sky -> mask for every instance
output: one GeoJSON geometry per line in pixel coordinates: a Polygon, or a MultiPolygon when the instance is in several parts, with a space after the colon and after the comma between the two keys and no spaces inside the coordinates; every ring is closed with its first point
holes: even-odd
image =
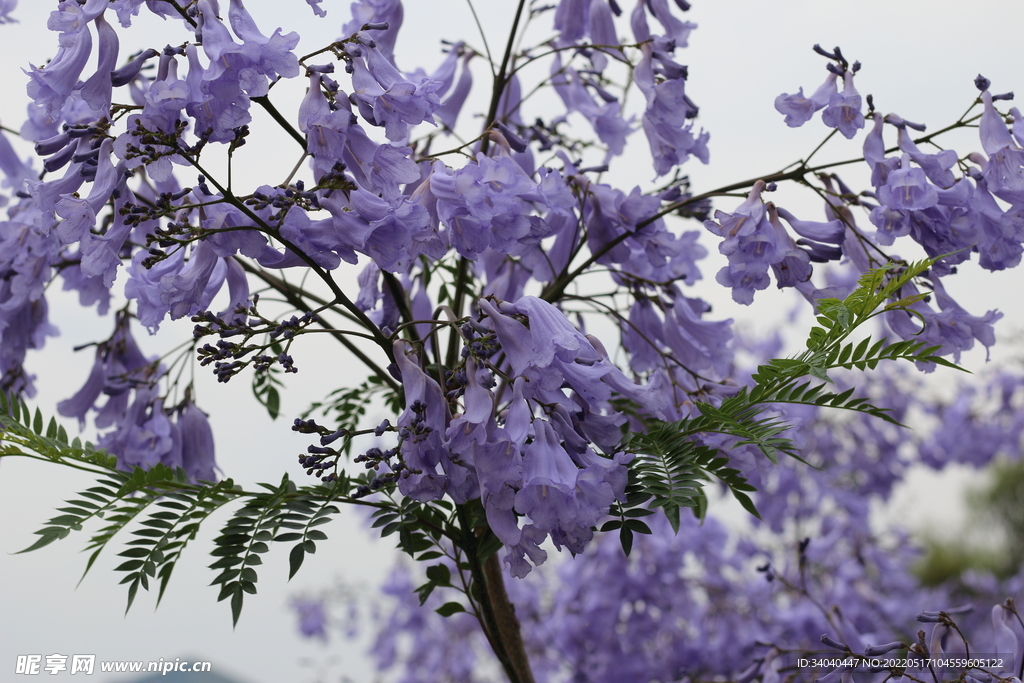
{"type": "MultiPolygon", "coordinates": [[[[79,552],[86,538],[71,538],[25,556],[12,554],[34,542],[33,532],[73,493],[91,485],[90,478],[41,463],[8,457],[0,466],[0,673],[20,654],[96,654],[99,660],[202,659],[245,683],[316,680],[319,666],[361,682],[373,680],[364,645],[300,640],[288,604],[291,597],[346,589],[361,601],[368,600],[395,557],[388,544],[369,540],[358,514],[346,510],[325,529],[331,538],[288,584],[285,552],[272,553],[260,574],[259,595],[248,597],[238,628],[232,629],[228,606],[217,602],[206,560],[213,526],[185,554],[160,608],[154,612],[152,595],[140,595],[131,612],[124,616],[125,591],[111,569],[120,562],[108,552],[76,588],[87,556],[79,552]]],[[[971,82],[979,72],[992,80],[994,91],[1024,90],[1024,66],[1017,56],[1024,4],[1013,1],[866,0],[856,3],[827,3],[804,0],[694,0],[688,19],[699,25],[677,60],[690,66],[689,95],[702,109],[697,123],[710,131],[711,165],[687,167],[697,192],[776,171],[813,149],[827,132],[817,119],[797,130],[787,128],[772,106],[779,92],[813,91],[824,78],[824,60],[811,52],[811,45],[841,46],[846,57],[864,64],[856,82],[861,94],[873,93],[878,109],[938,128],[956,119],[978,94],[971,82]]],[[[293,462],[306,443],[287,429],[291,417],[323,393],[323,383],[343,382],[351,365],[332,346],[313,344],[296,356],[301,372],[290,379],[281,419],[272,423],[251,396],[244,378],[218,386],[205,371],[197,372],[199,400],[216,427],[219,462],[225,473],[244,483],[279,480],[284,469],[300,481],[304,476],[293,462]]],[[[77,307],[73,299],[55,289],[50,293],[51,319],[63,332],[28,362],[39,377],[38,403],[47,414],[80,387],[92,362],[91,351],[73,352],[74,346],[109,335],[112,321],[77,307]]],[[[24,65],[44,63],[54,53],[56,36],[45,29],[46,16],[55,3],[23,0],[15,15],[21,23],[0,26],[0,124],[17,130],[24,114],[24,65]]],[[[406,20],[396,52],[400,68],[432,70],[440,61],[439,40],[465,39],[476,47],[482,44],[463,0],[407,1],[406,20]]],[[[1013,303],[1024,281],[1019,270],[992,275],[967,267],[948,287],[961,304],[976,315],[996,306],[1007,315],[996,329],[1002,342],[993,351],[994,363],[1018,362],[1024,315],[1013,303]]],[[[317,19],[303,0],[249,0],[246,4],[266,34],[280,25],[301,34],[300,55],[332,42],[348,18],[348,1],[323,0],[328,18],[317,19]]],[[[695,293],[714,303],[716,317],[733,317],[755,333],[768,330],[793,305],[790,296],[764,291],[749,310],[737,305],[712,281],[716,265],[709,263],[695,293]]],[[[240,182],[269,182],[261,173],[269,166],[273,183],[296,162],[287,141],[271,133],[266,119],[256,119],[247,149],[253,162],[240,182]]],[[[514,5],[507,0],[479,0],[475,5],[492,49],[500,46],[514,5]]],[[[169,38],[168,26],[157,19],[140,21],[138,30],[120,30],[123,55],[142,47],[161,47],[169,38]]],[[[898,503],[909,518],[923,520],[940,514],[927,493],[922,479],[898,503]]],[[[622,181],[651,187],[653,176],[639,132],[622,181]]],[[[822,220],[817,199],[783,187],[773,200],[810,220],[822,220]]],[[[822,161],[858,157],[860,141],[838,140],[820,152],[822,161]]],[[[287,103],[302,95],[303,81],[274,90],[275,101],[287,103]]],[[[163,325],[161,332],[180,339],[190,333],[191,322],[163,325]]],[[[978,372],[985,367],[983,350],[965,355],[966,366],[978,372]]],[[[968,132],[956,145],[961,152],[979,148],[968,132]]],[[[142,339],[146,349],[157,353],[167,341],[142,339]]],[[[477,89],[487,87],[482,64],[477,64],[477,89]]],[[[127,679],[95,675],[101,683],[119,683],[127,679]]],[[[731,199],[715,204],[728,211],[731,199]]],[[[474,122],[464,113],[463,126],[474,122]]]]}

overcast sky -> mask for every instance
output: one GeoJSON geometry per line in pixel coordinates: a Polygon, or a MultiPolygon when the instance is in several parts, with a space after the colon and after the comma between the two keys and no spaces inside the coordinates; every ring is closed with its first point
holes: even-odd
{"type": "MultiPolygon", "coordinates": [[[[980,72],[992,80],[995,92],[1017,90],[1024,98],[1024,70],[1018,52],[1024,4],[1016,1],[863,0],[857,3],[828,3],[803,0],[696,0],[688,18],[699,25],[678,60],[690,66],[689,92],[701,109],[699,123],[711,132],[711,165],[688,168],[697,192],[777,170],[812,150],[827,131],[816,119],[798,131],[787,128],[771,104],[780,92],[813,91],[824,78],[824,60],[811,52],[811,45],[841,46],[847,58],[864,64],[856,82],[861,94],[874,93],[877,108],[938,128],[955,120],[977,95],[971,80],[980,72]]],[[[368,541],[354,514],[347,511],[325,529],[331,538],[288,585],[285,552],[273,552],[260,574],[260,595],[249,597],[238,628],[232,631],[228,606],[216,603],[207,561],[210,531],[182,558],[161,608],[154,614],[151,596],[141,594],[128,617],[122,617],[125,593],[111,570],[118,562],[110,552],[76,590],[86,556],[78,552],[86,539],[74,537],[27,556],[10,554],[26,546],[60,501],[91,485],[89,478],[33,461],[7,459],[0,468],[0,614],[0,678],[9,679],[17,654],[95,654],[102,660],[210,659],[220,671],[253,683],[315,680],[314,669],[301,665],[304,659],[336,658],[334,672],[344,671],[358,682],[371,680],[364,654],[335,640],[327,647],[299,640],[287,604],[290,595],[325,590],[340,582],[370,592],[391,561],[388,546],[368,541]]],[[[321,394],[324,378],[343,379],[350,365],[335,349],[327,346],[296,353],[297,363],[317,370],[296,376],[283,406],[286,418],[272,424],[250,396],[245,377],[220,386],[199,372],[199,399],[217,427],[218,460],[227,474],[243,482],[278,481],[283,469],[302,479],[293,462],[306,443],[287,430],[291,416],[321,394]]],[[[109,335],[112,322],[76,307],[74,301],[54,290],[51,295],[51,319],[64,333],[28,362],[39,377],[39,403],[46,412],[81,386],[92,362],[92,352],[73,353],[73,346],[109,335]]],[[[45,31],[46,14],[56,3],[22,0],[16,25],[0,26],[0,124],[17,130],[25,110],[23,65],[43,63],[55,53],[55,35],[45,31]]],[[[408,1],[398,52],[399,67],[432,69],[440,62],[439,39],[465,39],[479,46],[463,0],[408,1]]],[[[323,1],[329,17],[318,21],[303,0],[248,0],[247,5],[266,34],[279,25],[302,34],[301,55],[333,41],[348,18],[348,2],[323,1]]],[[[1010,308],[1024,283],[1020,270],[994,275],[965,268],[966,276],[949,282],[949,290],[974,314],[999,306],[1007,315],[998,329],[1001,338],[1019,335],[1024,326],[1020,310],[1010,308]]],[[[713,282],[714,267],[709,265],[695,293],[714,302],[716,317],[733,317],[765,330],[790,298],[762,292],[753,311],[738,307],[713,282]]],[[[177,26],[147,19],[144,30],[121,31],[122,53],[184,39],[177,26]]],[[[498,49],[514,5],[510,0],[478,0],[491,48],[498,49]]],[[[265,121],[255,121],[248,151],[273,163],[271,183],[279,182],[280,167],[294,164],[292,147],[259,144],[265,121]]],[[[783,188],[775,201],[799,209],[802,217],[821,221],[818,200],[783,188]]],[[[822,152],[822,160],[858,157],[860,140],[841,140],[822,152]]],[[[654,175],[642,153],[628,171],[643,185],[654,175]]],[[[189,334],[191,322],[163,327],[179,339],[189,334]]],[[[1019,352],[1006,343],[993,357],[1006,361],[1019,352]]],[[[968,354],[967,366],[980,370],[984,354],[968,354]]],[[[478,62],[477,88],[489,87],[478,62]]],[[[278,103],[288,100],[284,87],[273,91],[278,103]]],[[[647,146],[638,132],[632,143],[642,150],[647,146]]],[[[151,350],[163,349],[160,342],[145,342],[151,350]]],[[[301,96],[303,82],[289,92],[301,96]]],[[[729,199],[716,204],[728,211],[729,199]]]]}

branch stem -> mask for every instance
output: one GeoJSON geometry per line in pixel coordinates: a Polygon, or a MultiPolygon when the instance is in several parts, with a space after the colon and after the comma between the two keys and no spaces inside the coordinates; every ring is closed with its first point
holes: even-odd
{"type": "Polygon", "coordinates": [[[518,621],[505,589],[501,570],[496,552],[481,562],[480,553],[481,540],[464,505],[457,505],[458,522],[463,532],[463,547],[469,564],[473,581],[480,589],[477,598],[483,620],[484,634],[511,683],[535,683],[522,640],[518,621]]]}

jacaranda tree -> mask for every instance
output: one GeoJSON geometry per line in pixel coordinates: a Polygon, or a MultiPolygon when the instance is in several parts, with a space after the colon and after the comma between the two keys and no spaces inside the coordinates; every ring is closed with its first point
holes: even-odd
{"type": "MultiPolygon", "coordinates": [[[[212,549],[214,579],[236,622],[256,586],[262,555],[282,546],[294,576],[343,504],[366,508],[374,527],[418,563],[387,585],[397,600],[381,625],[377,653],[384,668],[402,658],[406,681],[483,681],[499,668],[508,681],[661,681],[825,676],[988,681],[1020,679],[1024,624],[1011,597],[1019,578],[998,586],[977,577],[926,594],[915,586],[907,540],[875,535],[868,520],[872,500],[884,500],[913,463],[985,462],[1020,450],[1021,376],[1001,373],[952,404],[928,398],[896,364],[953,375],[961,352],[993,342],[998,312],[968,312],[945,288],[966,261],[994,272],[1019,265],[1024,244],[1024,119],[1001,88],[980,75],[964,116],[936,130],[880,110],[854,86],[861,65],[836,48],[807,50],[824,68],[821,86],[779,96],[774,105],[788,126],[824,125],[824,143],[784,169],[717,188],[691,187],[684,164],[709,163],[709,137],[687,92],[687,1],[518,1],[503,45],[467,36],[415,68],[394,61],[403,12],[399,0],[359,0],[336,41],[298,57],[298,35],[257,22],[240,0],[62,0],[49,16],[57,50],[48,64],[28,67],[29,116],[21,129],[0,131],[7,219],[0,223],[0,415],[3,455],[24,455],[86,470],[98,478],[41,528],[31,551],[90,526],[88,567],[106,547],[117,544],[130,607],[140,588],[162,594],[180,557],[213,511],[231,510],[212,549]],[[313,333],[338,343],[332,362],[361,367],[343,386],[327,386],[290,425],[310,443],[299,459],[306,476],[247,490],[217,475],[213,433],[186,368],[200,365],[222,382],[248,382],[270,418],[277,418],[289,375],[323,363],[302,348],[313,333]],[[56,418],[31,409],[33,354],[53,332],[45,292],[55,279],[110,321],[110,337],[90,344],[95,359],[85,385],[57,405],[60,415],[99,430],[97,445],[70,438],[56,418]],[[699,297],[700,287],[724,287],[747,306],[771,285],[798,290],[815,316],[801,353],[781,359],[771,339],[743,339],[699,297]],[[265,181],[249,184],[234,173],[241,147],[261,144],[256,108],[289,137],[289,162],[255,170],[265,181]],[[135,337],[181,317],[195,322],[193,335],[164,357],[144,355],[135,337]],[[747,509],[756,534],[743,536],[707,515],[712,483],[747,509]],[[168,29],[147,50],[123,55],[118,42],[141,11],[164,17],[168,29]],[[800,185],[825,205],[821,216],[770,201],[780,184],[800,185]],[[815,154],[836,136],[863,139],[858,158],[818,163],[815,154]],[[992,631],[951,609],[960,590],[989,603],[992,631]],[[699,282],[708,239],[725,258],[711,285],[699,282]],[[944,133],[977,128],[978,149],[945,149],[944,133]],[[297,77],[308,83],[300,102],[279,96],[275,85],[297,77]],[[838,173],[861,164],[871,187],[850,188],[838,173]],[[914,418],[936,426],[915,436],[901,425],[914,418]],[[34,159],[16,153],[13,136],[34,144],[34,159]],[[643,168],[625,150],[647,142],[643,168]],[[799,664],[824,643],[832,657],[799,664]],[[553,551],[574,556],[542,568],[553,551]]],[[[300,603],[304,631],[324,632],[324,604],[300,603]]],[[[323,18],[323,0],[306,1],[323,18]]]]}

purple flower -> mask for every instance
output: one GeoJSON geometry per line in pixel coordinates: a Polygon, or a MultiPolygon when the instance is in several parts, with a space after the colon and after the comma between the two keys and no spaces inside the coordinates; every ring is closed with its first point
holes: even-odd
{"type": "Polygon", "coordinates": [[[526,447],[523,457],[523,487],[516,493],[516,508],[521,514],[528,515],[538,529],[549,531],[563,524],[572,524],[576,511],[576,505],[573,494],[579,473],[579,469],[563,448],[550,425],[545,420],[535,422],[533,442],[526,447]]]}
{"type": "Polygon", "coordinates": [[[426,254],[433,258],[440,258],[447,250],[431,223],[429,213],[421,204],[403,197],[390,202],[360,188],[350,193],[350,201],[346,204],[341,203],[339,194],[321,201],[321,205],[333,214],[331,247],[342,255],[344,249],[355,250],[367,255],[382,269],[392,272],[405,272],[419,256],[426,254]]]}
{"type": "Polygon", "coordinates": [[[298,129],[307,135],[307,151],[313,159],[312,165],[315,179],[320,182],[326,174],[335,174],[335,167],[343,162],[348,129],[354,125],[355,119],[351,112],[344,109],[332,110],[322,90],[322,74],[315,72],[309,76],[309,88],[299,107],[298,120],[298,129]]]}
{"type": "Polygon", "coordinates": [[[54,208],[57,214],[64,219],[55,228],[60,240],[66,244],[88,240],[91,236],[90,231],[95,225],[97,214],[109,200],[118,182],[123,176],[123,167],[115,167],[111,159],[113,141],[107,138],[99,147],[95,174],[89,196],[85,199],[70,195],[63,195],[54,208]]]}
{"type": "Polygon", "coordinates": [[[895,238],[909,234],[911,230],[911,222],[908,212],[883,205],[879,205],[870,211],[869,218],[878,230],[875,236],[880,245],[893,245],[895,238]]]}
{"type": "Polygon", "coordinates": [[[113,431],[104,433],[99,440],[99,446],[117,457],[118,467],[129,471],[135,467],[148,468],[160,463],[172,466],[180,465],[176,460],[175,440],[173,436],[173,426],[163,408],[163,401],[157,395],[156,388],[144,387],[136,390],[132,403],[113,431]]]}
{"type": "Polygon", "coordinates": [[[307,4],[309,4],[312,10],[318,17],[322,18],[327,15],[327,11],[321,8],[320,5],[323,0],[306,0],[307,4]]]}
{"type": "MultiPolygon", "coordinates": [[[[476,54],[468,50],[462,59],[461,70],[458,80],[448,96],[440,105],[435,112],[435,116],[448,131],[453,131],[459,114],[472,87],[473,81],[472,72],[469,67],[469,62],[476,54]]],[[[437,94],[440,99],[448,90],[449,80],[443,80],[444,85],[438,89],[437,94]]],[[[456,48],[462,44],[458,43],[452,46],[450,55],[456,54],[456,48]]],[[[431,77],[436,80],[441,80],[437,72],[431,77]]]]}
{"type": "Polygon", "coordinates": [[[223,258],[217,255],[215,246],[206,239],[193,245],[189,260],[185,262],[183,249],[179,249],[170,256],[147,269],[142,264],[146,256],[146,252],[138,251],[128,269],[129,279],[125,288],[125,296],[137,300],[137,312],[140,322],[154,333],[167,314],[173,319],[188,316],[207,309],[224,282],[228,271],[223,258]]]}
{"type": "Polygon", "coordinates": [[[0,130],[0,169],[6,177],[0,187],[10,188],[16,192],[23,190],[25,181],[34,179],[38,177],[28,162],[20,159],[8,140],[4,132],[0,130]]]}
{"type": "Polygon", "coordinates": [[[11,16],[10,16],[17,6],[17,0],[0,0],[0,24],[11,23],[15,23],[18,21],[11,16]]]}
{"type": "Polygon", "coordinates": [[[342,258],[352,264],[357,263],[357,257],[351,248],[339,239],[332,220],[311,221],[307,212],[299,207],[293,207],[288,210],[278,231],[282,239],[287,241],[290,249],[307,256],[318,266],[326,270],[334,270],[340,265],[342,258]]]}
{"type": "Polygon", "coordinates": [[[745,200],[732,214],[716,211],[714,220],[708,220],[703,223],[709,231],[723,238],[718,250],[729,258],[729,263],[718,272],[715,279],[722,285],[732,288],[732,299],[747,306],[752,302],[755,290],[766,289],[769,282],[768,267],[782,260],[784,253],[779,249],[776,229],[768,222],[765,207],[760,198],[760,194],[765,188],[765,182],[758,180],[745,200]]]}
{"type": "Polygon", "coordinates": [[[176,134],[176,128],[182,109],[189,105],[192,92],[187,82],[178,78],[175,55],[165,51],[160,57],[156,78],[149,86],[145,93],[145,102],[141,113],[130,115],[127,120],[127,130],[116,139],[114,151],[131,169],[146,164],[147,174],[158,183],[170,180],[172,173],[172,163],[185,164],[182,158],[174,154],[169,146],[156,144],[150,146],[158,153],[157,158],[150,160],[130,149],[143,147],[139,139],[148,131],[153,133],[176,134]]]}
{"type": "MultiPolygon", "coordinates": [[[[885,314],[886,321],[892,330],[902,338],[941,346],[937,354],[954,356],[954,361],[959,362],[961,352],[970,350],[978,340],[987,348],[995,344],[995,338],[993,324],[1004,316],[996,310],[990,310],[982,316],[971,315],[948,295],[940,278],[933,275],[930,279],[938,312],[925,302],[919,302],[912,307],[923,316],[923,321],[902,311],[892,311],[885,314]]],[[[909,296],[919,293],[913,284],[909,282],[903,296],[909,296]]]]}
{"type": "Polygon", "coordinates": [[[47,115],[52,116],[61,109],[77,83],[80,75],[90,57],[92,46],[92,38],[88,28],[83,28],[66,36],[53,59],[43,67],[32,66],[28,73],[30,80],[27,89],[29,97],[37,104],[43,107],[47,115]]]}
{"type": "MultiPolygon", "coordinates": [[[[628,120],[622,116],[621,103],[614,98],[599,105],[590,93],[576,70],[567,66],[563,67],[560,55],[556,55],[552,62],[551,71],[552,83],[566,107],[567,113],[578,112],[588,120],[601,141],[608,146],[606,161],[613,156],[621,155],[628,135],[633,132],[632,117],[628,120]]],[[[596,90],[596,84],[589,84],[596,90]]]]}
{"type": "Polygon", "coordinates": [[[275,81],[282,77],[292,77],[298,74],[298,61],[291,51],[297,45],[298,36],[295,32],[283,36],[278,28],[270,38],[262,34],[240,0],[230,0],[229,20],[234,33],[242,42],[237,44],[218,16],[212,0],[200,0],[202,47],[210,61],[209,66],[204,68],[198,60],[198,54],[191,44],[186,49],[190,66],[188,78],[190,99],[187,109],[196,120],[195,130],[202,133],[212,128],[209,140],[226,143],[234,138],[233,129],[249,122],[249,98],[267,95],[269,87],[268,78],[275,81]]]}
{"type": "Polygon", "coordinates": [[[904,154],[901,160],[900,167],[889,173],[886,182],[877,192],[878,199],[889,208],[908,211],[915,211],[929,208],[938,204],[938,194],[936,188],[929,183],[924,170],[910,165],[911,158],[909,154],[904,154]]]}
{"type": "MultiPolygon", "coordinates": [[[[658,197],[643,195],[637,187],[628,195],[607,185],[587,184],[589,196],[585,205],[583,218],[587,227],[587,244],[592,253],[598,256],[597,263],[613,267],[626,280],[635,277],[654,282],[695,281],[701,277],[696,262],[707,254],[704,248],[697,243],[699,233],[689,232],[677,235],[669,231],[661,218],[650,222],[650,217],[658,212],[662,205],[658,197]],[[642,228],[636,228],[641,221],[649,223],[642,228]]],[[[574,220],[564,233],[567,237],[573,235],[568,229],[576,229],[574,220]]]]}
{"type": "Polygon", "coordinates": [[[439,498],[447,482],[447,477],[440,468],[443,438],[451,419],[448,404],[437,382],[423,371],[410,345],[400,340],[394,346],[395,359],[402,379],[405,397],[405,409],[398,419],[399,434],[402,438],[402,454],[410,475],[400,477],[399,488],[403,494],[418,500],[433,500],[439,498]]]}
{"type": "Polygon", "coordinates": [[[984,109],[979,125],[979,132],[983,148],[989,158],[982,171],[986,182],[992,193],[1005,201],[1017,204],[1024,203],[1024,152],[1013,138],[1002,117],[993,106],[991,93],[985,90],[982,94],[984,109]]]}
{"type": "Polygon", "coordinates": [[[216,465],[215,458],[214,437],[206,414],[197,407],[190,397],[179,410],[176,424],[180,441],[181,465],[191,481],[215,482],[217,478],[215,472],[216,465]]]}
{"type": "Polygon", "coordinates": [[[307,598],[297,598],[292,600],[291,606],[295,611],[299,621],[298,626],[301,635],[307,638],[319,638],[324,641],[328,640],[326,631],[327,621],[326,607],[323,600],[307,598]]]}
{"type": "Polygon", "coordinates": [[[667,38],[673,41],[675,45],[681,48],[686,47],[689,34],[696,27],[694,23],[681,21],[673,15],[666,0],[648,0],[646,4],[651,13],[662,25],[666,33],[667,38]]]}
{"type": "Polygon", "coordinates": [[[101,347],[97,347],[96,359],[84,386],[70,398],[60,402],[57,407],[60,414],[66,417],[76,417],[79,422],[80,428],[84,427],[85,417],[88,411],[92,409],[104,388],[107,377],[107,364],[105,358],[106,354],[101,347]]]}
{"type": "Polygon", "coordinates": [[[935,154],[927,154],[921,151],[912,140],[905,127],[898,129],[898,143],[901,150],[908,154],[913,161],[921,167],[930,181],[940,188],[948,189],[954,185],[957,181],[951,170],[957,164],[958,156],[955,150],[942,150],[935,154]]]}
{"type": "Polygon", "coordinates": [[[779,220],[779,215],[774,204],[770,202],[766,205],[768,209],[768,220],[775,232],[779,249],[784,252],[778,262],[770,264],[776,278],[778,288],[789,287],[809,280],[813,270],[807,253],[798,247],[779,220]]]}
{"type": "Polygon", "coordinates": [[[570,45],[574,44],[585,36],[588,23],[587,20],[591,6],[590,0],[560,0],[554,14],[553,27],[559,34],[559,45],[570,45]]]}
{"type": "MultiPolygon", "coordinates": [[[[253,52],[258,56],[252,68],[273,81],[283,78],[293,78],[299,74],[298,58],[291,52],[300,40],[298,34],[293,32],[282,36],[280,27],[269,37],[263,36],[252,17],[244,7],[242,0],[231,0],[228,15],[232,30],[245,46],[247,52],[253,52]]],[[[251,96],[256,96],[256,91],[262,87],[248,88],[251,96]]],[[[249,76],[243,76],[242,81],[248,80],[249,76]]]]}
{"type": "Polygon", "coordinates": [[[85,30],[88,24],[104,12],[107,3],[102,0],[86,0],[82,2],[70,2],[62,1],[58,3],[58,8],[50,13],[46,26],[52,31],[60,32],[66,34],[74,34],[85,30]]]}
{"type": "MultiPolygon", "coordinates": [[[[161,291],[161,301],[169,307],[168,311],[172,319],[177,319],[208,308],[205,304],[213,296],[207,296],[207,291],[214,279],[214,273],[218,266],[223,267],[222,261],[216,255],[213,247],[203,240],[194,246],[186,266],[173,276],[162,278],[160,283],[161,291]]],[[[221,283],[217,283],[215,288],[219,289],[221,283]]],[[[219,277],[223,279],[225,273],[221,273],[219,277]]]]}
{"type": "Polygon", "coordinates": [[[993,643],[994,643],[993,653],[1001,656],[1008,660],[1008,665],[1003,668],[1007,675],[1014,675],[1014,665],[1019,666],[1018,662],[1024,653],[1024,630],[1021,626],[1019,621],[1006,605],[997,605],[992,608],[991,615],[991,621],[994,633],[993,643]]]}
{"type": "Polygon", "coordinates": [[[871,179],[872,185],[877,188],[884,185],[890,172],[899,166],[899,158],[895,157],[886,158],[885,146],[883,137],[884,119],[880,113],[874,113],[873,118],[874,126],[866,137],[863,146],[864,158],[872,171],[871,179]]]}
{"type": "Polygon", "coordinates": [[[138,77],[146,63],[151,58],[160,55],[159,51],[152,49],[146,49],[137,55],[125,65],[111,73],[111,81],[113,86],[117,87],[129,84],[138,77]]]}
{"type": "Polygon", "coordinates": [[[58,412],[67,417],[77,417],[81,427],[90,408],[97,410],[96,424],[101,430],[121,421],[127,409],[130,390],[136,386],[147,384],[153,374],[154,362],[146,358],[139,348],[130,331],[130,319],[120,314],[115,324],[115,330],[110,339],[97,345],[95,360],[85,385],[70,398],[58,404],[58,412]],[[96,407],[96,402],[101,394],[109,396],[103,407],[96,407]]]}
{"type": "Polygon", "coordinates": [[[643,56],[634,73],[634,81],[647,100],[647,107],[642,119],[643,127],[648,139],[657,175],[664,175],[693,155],[706,164],[709,157],[706,145],[710,135],[702,131],[697,137],[692,132],[693,126],[684,122],[696,113],[684,91],[685,83],[683,78],[667,79],[659,83],[655,80],[653,66],[653,48],[648,42],[641,46],[643,56]]]}
{"type": "Polygon", "coordinates": [[[591,440],[607,453],[616,452],[625,418],[609,406],[612,396],[628,397],[655,415],[664,407],[664,399],[649,386],[635,384],[607,360],[607,355],[571,324],[559,309],[535,297],[523,297],[513,306],[480,299],[478,305],[492,327],[513,379],[513,397],[505,415],[505,433],[516,442],[492,455],[487,474],[480,475],[487,492],[484,505],[503,527],[508,554],[505,559],[519,572],[529,571],[510,518],[508,495],[515,489],[515,511],[530,517],[535,529],[549,533],[555,544],[579,553],[592,536],[591,528],[623,490],[626,482],[624,466],[630,456],[618,452],[611,458],[598,456],[591,448],[591,440]],[[521,471],[511,460],[514,444],[524,448],[521,471]],[[529,328],[512,316],[525,316],[529,328]],[[573,391],[569,397],[562,390],[573,391]]]}
{"type": "Polygon", "coordinates": [[[406,140],[411,126],[426,121],[432,121],[432,114],[441,106],[437,92],[443,82],[420,76],[414,81],[404,77],[382,53],[378,47],[364,44],[348,44],[347,49],[353,69],[352,79],[354,101],[363,117],[373,125],[384,126],[387,139],[394,142],[406,140]]]}
{"type": "Polygon", "coordinates": [[[710,310],[710,306],[699,299],[687,297],[674,285],[670,292],[673,297],[672,306],[664,306],[665,324],[662,333],[673,361],[681,363],[689,372],[703,372],[711,369],[720,376],[725,375],[728,366],[732,359],[731,341],[733,336],[731,319],[716,321],[702,319],[703,314],[710,310]]]}
{"type": "Polygon", "coordinates": [[[838,245],[843,243],[845,235],[845,227],[842,221],[838,219],[823,223],[800,220],[789,211],[781,207],[777,207],[776,211],[780,217],[787,221],[796,233],[802,237],[819,242],[838,245]]]}
{"type": "Polygon", "coordinates": [[[989,270],[1001,270],[1019,265],[1024,248],[1024,217],[1019,210],[1011,209],[1007,211],[1003,210],[989,191],[985,179],[979,179],[969,200],[970,211],[964,218],[973,222],[971,237],[975,238],[981,266],[989,270]]]}
{"type": "Polygon", "coordinates": [[[109,8],[113,10],[117,13],[120,24],[126,28],[130,27],[132,17],[138,15],[140,7],[145,1],[147,7],[150,12],[165,19],[170,18],[181,18],[176,9],[161,0],[109,0],[109,8]]]}
{"type": "Polygon", "coordinates": [[[628,319],[623,321],[621,327],[623,347],[629,352],[630,368],[636,372],[643,372],[655,369],[663,361],[660,351],[663,338],[663,329],[664,321],[659,317],[651,300],[647,298],[637,298],[631,307],[628,319]]]}
{"type": "MultiPolygon", "coordinates": [[[[44,293],[52,274],[52,266],[59,261],[60,242],[55,233],[46,231],[52,224],[52,218],[38,209],[34,200],[25,198],[8,211],[9,220],[0,221],[0,390],[33,396],[32,376],[26,373],[22,366],[27,350],[42,348],[47,336],[54,336],[57,331],[48,321],[48,308],[44,293]]],[[[38,187],[38,183],[30,183],[29,187],[38,187]]]]}
{"type": "Polygon", "coordinates": [[[58,330],[48,322],[48,307],[46,299],[42,296],[32,299],[21,296],[13,295],[9,282],[2,282],[0,286],[0,389],[13,395],[35,396],[34,376],[26,373],[22,365],[28,349],[41,349],[47,336],[56,336],[58,330]]]}
{"type": "Polygon", "coordinates": [[[774,105],[776,110],[785,116],[785,124],[790,127],[799,127],[811,119],[814,113],[828,105],[832,96],[837,93],[836,81],[839,75],[830,72],[824,83],[808,98],[804,96],[802,87],[796,94],[781,94],[775,100],[774,105]]]}
{"type": "Polygon", "coordinates": [[[203,80],[209,82],[221,80],[223,75],[230,73],[235,82],[252,97],[266,95],[268,85],[265,76],[272,80],[282,77],[288,78],[296,76],[299,72],[297,59],[291,51],[298,43],[298,33],[281,34],[281,28],[268,38],[262,34],[240,0],[231,0],[228,15],[233,32],[242,42],[236,44],[219,18],[210,0],[200,0],[199,7],[203,17],[202,29],[203,47],[211,62],[203,75],[203,80]]]}
{"type": "Polygon", "coordinates": [[[101,13],[94,21],[96,26],[98,41],[98,52],[97,69],[95,73],[81,85],[80,93],[82,98],[96,114],[98,118],[107,115],[110,108],[113,84],[112,75],[117,63],[119,44],[116,31],[105,20],[101,13]]]}
{"type": "Polygon", "coordinates": [[[393,63],[394,59],[394,44],[403,21],[404,11],[400,0],[358,0],[351,5],[352,20],[343,26],[342,31],[343,35],[349,36],[361,31],[365,24],[386,24],[387,28],[374,28],[365,32],[369,39],[373,41],[386,59],[393,63]]]}
{"type": "Polygon", "coordinates": [[[837,129],[848,139],[852,139],[858,129],[864,128],[865,122],[864,117],[861,111],[861,97],[855,88],[853,82],[854,74],[848,71],[844,75],[844,90],[840,93],[835,93],[830,96],[829,103],[822,114],[822,120],[825,125],[837,129]]]}
{"type": "Polygon", "coordinates": [[[234,129],[250,123],[249,98],[242,90],[237,80],[232,73],[224,73],[220,79],[214,81],[204,79],[204,69],[200,61],[198,50],[194,44],[188,44],[184,50],[190,66],[186,79],[188,101],[186,105],[186,112],[194,119],[193,129],[215,142],[228,142],[234,139],[234,129]]]}
{"type": "Polygon", "coordinates": [[[528,217],[533,209],[530,203],[537,186],[510,156],[491,157],[479,155],[475,164],[469,164],[454,172],[441,165],[436,165],[429,181],[429,191],[436,200],[436,213],[447,229],[443,237],[454,249],[467,258],[473,258],[489,248],[506,254],[531,233],[531,223],[528,217]]]}
{"type": "Polygon", "coordinates": [[[133,195],[128,194],[115,201],[113,222],[103,234],[88,233],[87,238],[80,242],[80,266],[82,275],[91,280],[98,280],[106,291],[112,287],[118,268],[122,266],[121,252],[132,230],[132,226],[124,222],[124,216],[120,215],[119,211],[133,195]]]}
{"type": "Polygon", "coordinates": [[[372,141],[359,125],[351,125],[347,130],[347,135],[343,156],[344,162],[360,187],[379,194],[387,201],[393,201],[402,195],[401,185],[419,181],[421,177],[419,166],[410,158],[412,151],[410,147],[396,147],[389,144],[378,144],[372,141]]]}
{"type": "MultiPolygon", "coordinates": [[[[620,43],[615,28],[613,14],[607,0],[590,0],[589,14],[587,22],[587,30],[593,44],[605,46],[614,46],[620,43]]],[[[604,53],[599,53],[590,59],[595,59],[599,56],[606,59],[604,53]]],[[[581,22],[578,14],[572,21],[581,22]]],[[[599,71],[604,69],[599,67],[599,71]]]]}

